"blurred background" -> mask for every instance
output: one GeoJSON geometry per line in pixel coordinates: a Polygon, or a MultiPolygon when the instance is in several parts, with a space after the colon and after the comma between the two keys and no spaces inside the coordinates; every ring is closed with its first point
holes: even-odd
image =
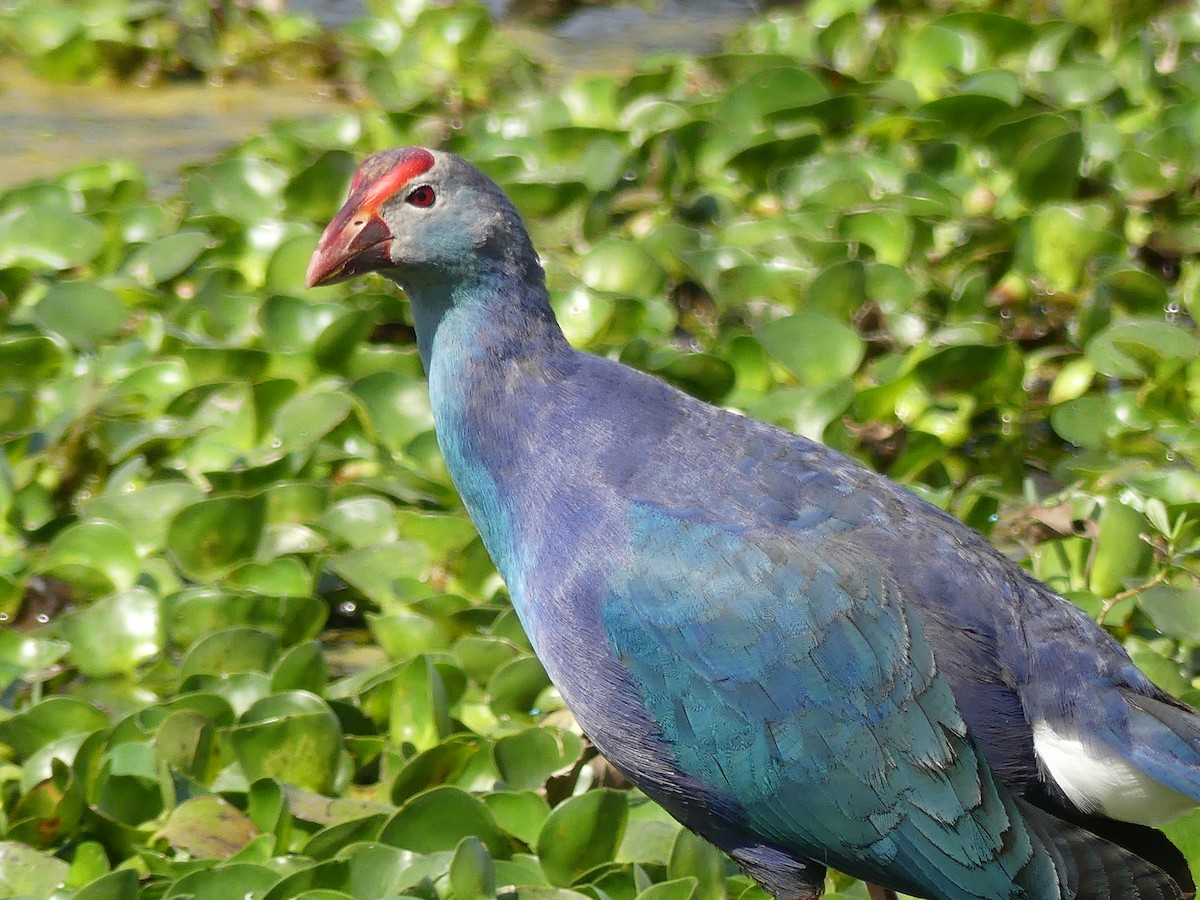
{"type": "MultiPolygon", "coordinates": [[[[528,220],[564,330],[576,345],[650,371],[699,397],[830,443],[956,515],[1103,623],[1159,685],[1193,703],[1200,699],[1200,347],[1196,327],[1200,278],[1200,5],[1130,0],[825,0],[775,5],[732,2],[439,4],[410,0],[281,4],[199,0],[0,0],[0,898],[501,898],[688,900],[765,897],[719,853],[680,829],[597,758],[546,680],[440,461],[406,300],[381,279],[306,291],[303,270],[359,159],[378,148],[417,143],[461,153],[497,178],[528,220]]],[[[1193,817],[1169,829],[1191,859],[1200,861],[1200,824],[1193,817]]],[[[831,895],[865,898],[865,886],[831,874],[831,895]]]]}

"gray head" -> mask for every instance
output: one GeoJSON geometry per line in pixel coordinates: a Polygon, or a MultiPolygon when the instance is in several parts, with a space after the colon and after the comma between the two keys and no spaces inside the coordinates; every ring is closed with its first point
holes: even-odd
{"type": "Polygon", "coordinates": [[[464,160],[452,154],[416,147],[380,151],[363,161],[353,179],[348,200],[325,229],[305,275],[308,286],[333,284],[370,271],[383,271],[403,286],[441,280],[454,281],[503,272],[522,278],[539,268],[526,229],[512,204],[492,180],[464,160]]]}

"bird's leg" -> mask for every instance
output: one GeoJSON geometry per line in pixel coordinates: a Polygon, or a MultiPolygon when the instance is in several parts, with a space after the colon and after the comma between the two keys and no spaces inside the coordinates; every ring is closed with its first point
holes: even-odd
{"type": "Polygon", "coordinates": [[[871,884],[867,884],[870,900],[898,900],[897,894],[890,889],[871,884]]]}

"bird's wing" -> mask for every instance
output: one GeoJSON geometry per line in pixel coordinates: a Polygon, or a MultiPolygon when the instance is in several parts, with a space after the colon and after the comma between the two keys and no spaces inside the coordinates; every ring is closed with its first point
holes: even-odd
{"type": "Polygon", "coordinates": [[[913,612],[887,574],[842,550],[835,535],[826,536],[818,553],[789,536],[754,534],[683,519],[644,505],[634,510],[628,560],[604,607],[604,624],[615,654],[629,670],[684,771],[738,799],[751,826],[768,841],[803,851],[865,878],[958,896],[1022,897],[1018,884],[1053,884],[1057,875],[1045,851],[1034,845],[1010,796],[997,786],[975,748],[913,612]]]}
{"type": "Polygon", "coordinates": [[[1016,801],[997,783],[976,747],[924,637],[920,617],[886,568],[836,531],[820,535],[820,549],[793,533],[723,526],[643,502],[630,510],[629,540],[602,607],[604,626],[614,654],[629,672],[681,770],[738,802],[748,827],[763,841],[874,881],[948,898],[1075,896],[1079,878],[1112,869],[1132,876],[1132,897],[1179,897],[1161,873],[1127,853],[1039,813],[1031,828],[1016,801]]]}

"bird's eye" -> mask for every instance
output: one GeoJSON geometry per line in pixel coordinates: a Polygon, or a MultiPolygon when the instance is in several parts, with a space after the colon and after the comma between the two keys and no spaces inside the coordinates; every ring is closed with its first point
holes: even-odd
{"type": "Polygon", "coordinates": [[[433,188],[428,185],[421,185],[409,193],[406,198],[406,202],[417,207],[423,208],[427,208],[432,206],[436,198],[433,188]]]}

